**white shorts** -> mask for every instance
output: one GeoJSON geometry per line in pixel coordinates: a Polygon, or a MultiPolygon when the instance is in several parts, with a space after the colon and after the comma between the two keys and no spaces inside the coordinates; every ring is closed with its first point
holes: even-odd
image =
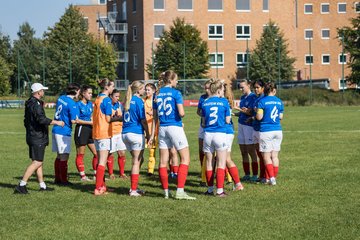
{"type": "Polygon", "coordinates": [[[188,147],[188,142],[183,128],[178,126],[160,126],[158,140],[159,138],[159,149],[170,149],[174,146],[176,150],[180,150],[185,148],[188,147]]]}
{"type": "Polygon", "coordinates": [[[71,151],[71,143],[72,141],[71,136],[67,136],[56,134],[52,134],[52,151],[61,154],[69,154],[71,151]]]}
{"type": "Polygon", "coordinates": [[[255,131],[254,129],[253,134],[253,140],[254,144],[258,144],[260,141],[260,132],[259,131],[255,131]]]}
{"type": "Polygon", "coordinates": [[[99,140],[94,139],[94,141],[95,147],[97,151],[110,151],[111,147],[111,139],[109,138],[107,139],[97,139],[99,140]]]}
{"type": "Polygon", "coordinates": [[[128,151],[139,150],[143,150],[145,146],[145,138],[143,134],[127,133],[126,134],[122,134],[122,138],[124,145],[125,143],[126,148],[128,151]]]}
{"type": "Polygon", "coordinates": [[[253,131],[254,131],[252,126],[242,125],[244,124],[238,124],[238,144],[247,145],[249,145],[254,144],[253,137],[253,131]]]}
{"type": "Polygon", "coordinates": [[[126,147],[122,139],[122,134],[120,133],[121,134],[114,135],[111,139],[111,146],[110,153],[116,152],[119,151],[125,151],[126,149],[126,147]]]}
{"type": "Polygon", "coordinates": [[[216,151],[223,151],[228,149],[227,133],[213,132],[205,132],[204,136],[203,149],[204,152],[210,152],[212,153],[216,151]]]}
{"type": "Polygon", "coordinates": [[[260,132],[260,140],[259,144],[260,152],[268,152],[275,151],[279,152],[283,136],[282,131],[272,131],[268,132],[260,132]]]}
{"type": "Polygon", "coordinates": [[[227,152],[231,152],[232,148],[233,138],[234,140],[234,134],[226,134],[227,146],[228,146],[227,151],[227,152]]]}
{"type": "Polygon", "coordinates": [[[198,138],[200,139],[204,139],[204,131],[203,127],[200,126],[198,132],[198,138]]]}

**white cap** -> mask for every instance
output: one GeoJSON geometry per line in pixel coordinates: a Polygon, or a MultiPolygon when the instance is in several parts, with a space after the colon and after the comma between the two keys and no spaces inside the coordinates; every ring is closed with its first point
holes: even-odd
{"type": "Polygon", "coordinates": [[[32,93],[39,92],[37,91],[43,90],[47,90],[48,88],[49,87],[45,87],[41,84],[39,83],[35,83],[31,85],[31,87],[32,93]]]}

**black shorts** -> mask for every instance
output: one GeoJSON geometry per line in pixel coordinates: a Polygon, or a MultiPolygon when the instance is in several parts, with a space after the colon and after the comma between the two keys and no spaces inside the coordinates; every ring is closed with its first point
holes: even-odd
{"type": "Polygon", "coordinates": [[[39,145],[29,145],[29,158],[33,160],[40,161],[42,162],[44,159],[46,145],[42,144],[37,144],[39,145]]]}
{"type": "Polygon", "coordinates": [[[92,126],[90,125],[83,125],[77,124],[75,128],[75,129],[74,139],[76,146],[83,146],[85,145],[94,143],[93,139],[92,138],[92,126]]]}

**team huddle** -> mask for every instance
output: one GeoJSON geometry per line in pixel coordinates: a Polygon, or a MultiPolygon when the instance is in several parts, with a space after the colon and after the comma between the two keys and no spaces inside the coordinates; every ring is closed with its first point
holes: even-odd
{"type": "MultiPolygon", "coordinates": [[[[29,155],[32,160],[19,184],[15,189],[15,193],[28,193],[26,186],[28,178],[36,171],[41,191],[49,190],[42,177],[42,164],[44,157],[45,147],[48,143],[48,125],[54,125],[52,132],[52,150],[57,153],[55,161],[55,183],[59,185],[72,185],[68,180],[68,163],[72,140],[72,125],[75,124],[74,138],[76,147],[76,166],[82,181],[93,181],[85,174],[84,155],[87,146],[93,155],[92,164],[95,183],[94,195],[99,196],[108,194],[105,178],[106,166],[111,180],[114,179],[114,154],[118,154],[119,177],[128,178],[125,174],[125,152],[129,151],[131,155],[131,168],[129,197],[139,197],[144,195],[145,191],[138,188],[141,164],[145,147],[149,149],[148,175],[153,175],[155,167],[155,151],[159,147],[159,177],[166,199],[170,198],[169,185],[169,176],[177,179],[177,188],[173,198],[177,199],[192,200],[197,199],[187,194],[184,190],[190,162],[189,146],[182,121],[185,114],[181,92],[176,89],[178,78],[176,73],[170,70],[161,74],[157,86],[151,83],[145,84],[138,80],[129,85],[124,103],[119,103],[120,93],[114,86],[114,82],[106,78],[99,81],[101,92],[92,104],[92,90],[90,86],[80,86],[74,83],[68,85],[65,94],[60,96],[57,101],[54,120],[46,118],[41,98],[47,88],[37,83],[32,85],[32,97],[27,101],[24,124],[27,132],[27,142],[29,146],[29,155]],[[170,166],[170,175],[167,173],[170,166]]],[[[199,138],[199,155],[202,168],[202,179],[207,188],[205,195],[224,197],[228,196],[224,191],[225,177],[234,183],[233,190],[240,191],[244,189],[240,179],[237,166],[231,158],[231,148],[234,137],[234,128],[231,115],[238,116],[238,142],[240,147],[245,175],[241,180],[275,185],[279,164],[278,156],[282,139],[282,132],[280,122],[283,116],[283,103],[276,96],[275,84],[256,81],[253,85],[256,94],[252,93],[248,81],[241,81],[240,88],[243,92],[239,107],[234,106],[234,101],[230,85],[219,79],[211,79],[205,83],[205,93],[199,100],[197,113],[200,117],[199,138]],[[250,160],[250,156],[253,175],[250,175],[250,160]],[[216,192],[213,186],[216,178],[216,192]],[[258,171],[258,161],[260,165],[260,175],[258,171]]]]}

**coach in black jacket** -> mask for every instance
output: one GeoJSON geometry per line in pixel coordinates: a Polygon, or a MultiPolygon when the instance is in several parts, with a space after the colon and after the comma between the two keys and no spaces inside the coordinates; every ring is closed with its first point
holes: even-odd
{"type": "Polygon", "coordinates": [[[25,103],[25,108],[24,125],[26,129],[26,141],[29,147],[29,158],[32,159],[32,163],[26,169],[23,177],[19,184],[15,188],[14,193],[26,194],[28,193],[26,185],[29,178],[32,174],[36,171],[41,191],[48,190],[45,183],[43,179],[43,173],[42,166],[44,158],[45,151],[45,147],[49,144],[48,127],[50,125],[55,125],[64,126],[64,122],[60,121],[52,120],[46,117],[43,105],[45,105],[41,99],[44,95],[44,90],[49,89],[38,82],[31,85],[32,95],[25,103]]]}

